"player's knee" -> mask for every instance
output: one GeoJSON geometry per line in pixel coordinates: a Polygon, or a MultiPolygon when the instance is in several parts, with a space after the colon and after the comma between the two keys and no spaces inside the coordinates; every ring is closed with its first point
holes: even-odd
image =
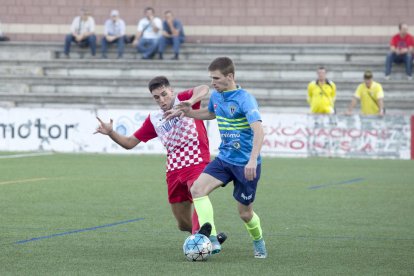
{"type": "Polygon", "coordinates": [[[253,215],[253,211],[251,210],[239,210],[239,214],[241,219],[245,222],[249,222],[252,219],[253,215]]]}
{"type": "Polygon", "coordinates": [[[199,184],[198,186],[196,181],[192,187],[191,187],[190,191],[193,198],[196,198],[204,196],[203,193],[203,191],[202,186],[201,188],[199,184]]]}

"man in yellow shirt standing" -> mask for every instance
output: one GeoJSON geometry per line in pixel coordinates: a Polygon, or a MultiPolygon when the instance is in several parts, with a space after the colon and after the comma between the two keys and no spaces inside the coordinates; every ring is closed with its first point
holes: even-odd
{"type": "Polygon", "coordinates": [[[381,84],[373,80],[373,75],[371,71],[366,71],[364,74],[364,82],[359,85],[357,89],[346,113],[347,115],[351,115],[355,106],[356,106],[358,100],[362,101],[361,102],[361,113],[364,115],[384,115],[384,101],[383,103],[384,93],[381,84]]]}
{"type": "Polygon", "coordinates": [[[335,113],[334,106],[336,94],[336,87],[335,83],[331,81],[326,78],[326,69],[322,66],[318,68],[317,73],[318,79],[309,83],[308,88],[308,96],[307,100],[310,106],[311,113],[316,114],[331,114],[335,113]]]}

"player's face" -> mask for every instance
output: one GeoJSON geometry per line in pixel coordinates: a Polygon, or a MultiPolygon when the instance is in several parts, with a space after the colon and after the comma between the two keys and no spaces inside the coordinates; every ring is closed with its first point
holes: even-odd
{"type": "Polygon", "coordinates": [[[155,89],[151,92],[153,96],[154,99],[163,111],[166,111],[172,108],[174,100],[174,95],[173,91],[171,87],[167,87],[163,86],[156,89],[155,89]]]}
{"type": "Polygon", "coordinates": [[[326,71],[322,69],[319,69],[317,72],[318,80],[321,81],[325,81],[326,79],[326,71]]]}
{"type": "Polygon", "coordinates": [[[408,25],[404,24],[401,26],[400,33],[403,37],[404,36],[408,33],[408,25]]]}
{"type": "Polygon", "coordinates": [[[370,87],[372,83],[372,79],[364,79],[364,81],[367,87],[370,87]]]}
{"type": "Polygon", "coordinates": [[[211,71],[209,72],[211,80],[211,83],[214,88],[215,89],[219,92],[227,91],[227,90],[231,89],[234,78],[232,73],[231,75],[231,73],[226,76],[222,74],[219,70],[215,70],[217,71],[211,71]]]}

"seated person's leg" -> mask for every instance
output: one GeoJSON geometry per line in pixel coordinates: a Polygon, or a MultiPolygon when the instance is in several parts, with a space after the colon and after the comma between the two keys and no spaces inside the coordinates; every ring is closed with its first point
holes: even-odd
{"type": "Polygon", "coordinates": [[[163,36],[162,36],[159,41],[158,51],[159,55],[159,58],[162,59],[163,59],[163,54],[165,50],[167,42],[169,38],[167,38],[163,36]]]}
{"type": "Polygon", "coordinates": [[[145,54],[146,58],[151,58],[156,52],[158,48],[159,43],[159,39],[150,39],[149,41],[149,45],[145,54]]]}
{"type": "Polygon", "coordinates": [[[107,51],[108,43],[105,37],[103,37],[101,41],[101,48],[102,54],[102,58],[107,58],[107,54],[106,56],[107,51]]]}
{"type": "Polygon", "coordinates": [[[139,42],[137,46],[137,51],[140,53],[144,53],[146,49],[147,39],[141,38],[140,37],[139,42]]]}
{"type": "Polygon", "coordinates": [[[394,63],[396,58],[396,54],[393,52],[389,52],[386,58],[385,72],[385,76],[388,77],[391,73],[392,68],[392,64],[394,63]]]}
{"type": "Polygon", "coordinates": [[[173,48],[174,54],[175,54],[174,59],[178,59],[179,57],[179,53],[181,41],[179,36],[174,36],[172,39],[173,48]]]}
{"type": "Polygon", "coordinates": [[[74,36],[72,34],[68,34],[67,36],[66,34],[65,41],[64,50],[64,54],[68,56],[70,51],[71,43],[71,42],[75,40],[74,36]]]}
{"type": "Polygon", "coordinates": [[[97,55],[96,54],[96,36],[93,34],[88,37],[88,43],[91,50],[92,57],[93,56],[97,55]]]}
{"type": "Polygon", "coordinates": [[[412,76],[412,64],[413,60],[412,59],[412,54],[410,53],[408,53],[404,55],[404,60],[406,72],[407,76],[410,77],[412,76]]]}
{"type": "Polygon", "coordinates": [[[125,40],[123,35],[121,38],[120,36],[120,38],[116,40],[117,44],[118,56],[116,57],[121,58],[122,58],[124,50],[125,44],[125,40]]]}

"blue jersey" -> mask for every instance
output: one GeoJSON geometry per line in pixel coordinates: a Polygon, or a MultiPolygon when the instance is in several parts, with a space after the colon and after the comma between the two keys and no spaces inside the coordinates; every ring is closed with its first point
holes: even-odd
{"type": "MultiPolygon", "coordinates": [[[[216,114],[219,129],[221,138],[221,144],[219,148],[219,153],[218,158],[233,165],[243,166],[247,164],[249,160],[253,146],[253,131],[249,125],[257,121],[261,121],[261,117],[258,109],[258,105],[256,99],[246,91],[238,87],[237,90],[222,92],[213,91],[209,101],[208,110],[216,114]]],[[[257,160],[259,165],[261,161],[260,155],[257,160]]]]}

